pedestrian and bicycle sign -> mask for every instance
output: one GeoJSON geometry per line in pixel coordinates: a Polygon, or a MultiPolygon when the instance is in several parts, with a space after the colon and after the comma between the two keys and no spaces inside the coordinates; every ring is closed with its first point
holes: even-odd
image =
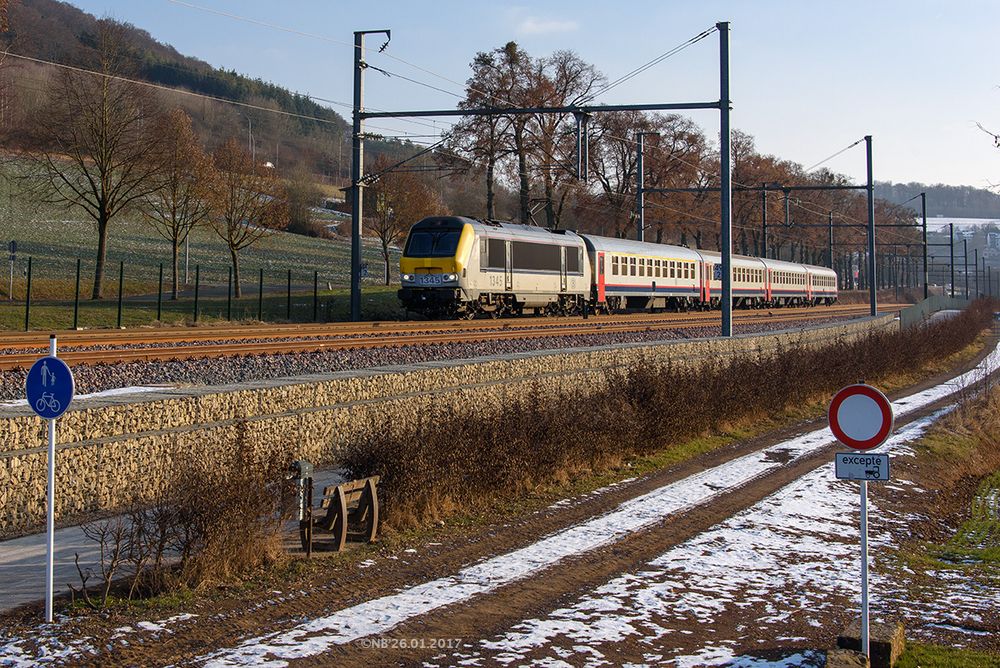
{"type": "Polygon", "coordinates": [[[27,374],[26,383],[26,392],[28,404],[36,414],[45,419],[53,419],[59,417],[69,406],[73,398],[75,389],[73,375],[66,363],[54,356],[38,359],[27,374]]]}
{"type": "Polygon", "coordinates": [[[56,419],[66,411],[73,399],[75,391],[73,374],[67,365],[57,357],[57,341],[54,333],[50,338],[50,355],[36,361],[27,374],[25,386],[28,405],[37,414],[48,421],[47,514],[47,546],[45,614],[46,622],[53,622],[53,612],[54,517],[55,495],[56,419]]]}

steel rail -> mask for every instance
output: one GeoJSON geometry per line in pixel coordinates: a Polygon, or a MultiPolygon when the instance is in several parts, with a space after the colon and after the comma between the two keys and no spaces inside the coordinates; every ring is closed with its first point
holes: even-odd
{"type": "MultiPolygon", "coordinates": [[[[704,317],[690,317],[635,320],[631,322],[590,322],[560,323],[544,329],[534,328],[512,329],[507,326],[490,329],[428,332],[372,337],[371,332],[338,338],[265,341],[234,343],[228,342],[211,345],[168,345],[159,347],[86,350],[63,350],[60,357],[70,363],[83,364],[183,360],[220,357],[311,352],[368,348],[385,348],[452,343],[471,343],[500,340],[605,334],[614,334],[688,329],[705,326],[719,319],[719,313],[697,314],[704,317]]],[[[741,312],[740,323],[749,324],[810,320],[854,313],[865,313],[866,305],[843,306],[836,311],[809,309],[789,309],[783,312],[741,312]]],[[[6,354],[0,361],[0,369],[26,368],[38,358],[36,353],[6,354]]]]}

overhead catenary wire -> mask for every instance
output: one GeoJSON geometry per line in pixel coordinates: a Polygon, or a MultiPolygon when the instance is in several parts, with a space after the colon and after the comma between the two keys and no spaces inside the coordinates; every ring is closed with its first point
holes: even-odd
{"type": "Polygon", "coordinates": [[[677,54],[696,43],[708,37],[718,29],[716,26],[712,26],[697,35],[674,47],[666,52],[629,72],[588,96],[587,100],[592,100],[634,77],[677,54]]]}
{"type": "MultiPolygon", "coordinates": [[[[593,99],[601,95],[711,35],[718,28],[713,26],[620,77],[586,98],[593,99]]],[[[200,6],[181,0],[166,0],[174,4],[289,33],[333,43],[354,47],[355,45],[344,41],[251,18],[200,6]]],[[[475,89],[423,67],[384,51],[382,55],[415,68],[430,75],[456,85],[464,86],[469,90],[485,95],[490,98],[509,104],[509,102],[489,93],[475,89]]],[[[393,72],[369,65],[369,67],[389,76],[394,76],[415,84],[462,99],[463,95],[393,72]]],[[[864,140],[860,140],[806,170],[808,172],[864,140]]],[[[699,166],[694,167],[710,177],[717,177],[717,174],[710,172],[699,166]]],[[[816,214],[797,201],[794,205],[816,214]]],[[[855,220],[844,215],[844,219],[855,220]]],[[[673,155],[673,159],[681,159],[673,155]]]]}
{"type": "Polygon", "coordinates": [[[840,150],[803,170],[806,173],[810,172],[818,167],[840,155],[863,142],[864,138],[863,137],[852,143],[840,150]]]}

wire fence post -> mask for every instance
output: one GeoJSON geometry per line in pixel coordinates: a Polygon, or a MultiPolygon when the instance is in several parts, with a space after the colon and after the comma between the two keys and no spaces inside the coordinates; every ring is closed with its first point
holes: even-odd
{"type": "Polygon", "coordinates": [[[258,303],[258,321],[263,322],[263,291],[264,271],[262,267],[259,272],[259,280],[258,303]]]}
{"type": "Polygon", "coordinates": [[[162,296],[163,274],[163,264],[159,264],[158,280],[157,303],[156,320],[159,322],[162,318],[162,296]]]}
{"type": "Polygon", "coordinates": [[[75,330],[78,329],[79,303],[80,282],[81,274],[81,259],[78,257],[76,264],[76,273],[74,299],[73,322],[72,328],[75,330]]]}
{"type": "Polygon", "coordinates": [[[196,265],[195,291],[194,292],[194,307],[193,322],[197,324],[199,316],[199,302],[200,280],[200,265],[196,265]]]}
{"type": "Polygon", "coordinates": [[[227,301],[227,320],[230,321],[232,320],[232,303],[233,271],[233,267],[230,265],[228,274],[227,301]]]}
{"type": "Polygon", "coordinates": [[[117,308],[117,328],[122,329],[123,300],[124,269],[124,261],[120,261],[117,308]]]}
{"type": "Polygon", "coordinates": [[[318,318],[318,270],[314,270],[313,301],[313,322],[317,322],[318,318]]]}
{"type": "Polygon", "coordinates": [[[286,303],[286,320],[291,321],[291,312],[292,308],[291,293],[291,287],[292,273],[291,269],[287,269],[287,280],[286,303]]]}
{"type": "Polygon", "coordinates": [[[32,259],[29,255],[28,261],[27,274],[26,299],[25,309],[24,328],[25,332],[29,331],[30,308],[31,300],[32,267],[32,259]]]}

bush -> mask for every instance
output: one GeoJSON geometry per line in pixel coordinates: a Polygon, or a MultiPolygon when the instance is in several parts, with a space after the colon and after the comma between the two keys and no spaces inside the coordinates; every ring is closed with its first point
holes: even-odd
{"type": "Polygon", "coordinates": [[[179,463],[174,479],[152,499],[136,499],[122,516],[96,522],[83,527],[85,535],[98,543],[100,549],[99,598],[92,598],[87,583],[95,574],[78,566],[82,588],[74,591],[91,608],[106,606],[114,579],[127,576],[128,584],[122,595],[129,600],[182,589],[191,589],[243,578],[286,558],[281,543],[284,522],[290,517],[292,488],[285,478],[289,457],[283,454],[255,452],[246,442],[246,425],[241,422],[236,442],[225,457],[211,460],[191,458],[179,463]]]}
{"type": "MultiPolygon", "coordinates": [[[[508,497],[540,486],[563,481],[580,472],[605,469],[636,455],[647,455],[701,436],[718,433],[735,423],[756,416],[778,414],[790,407],[825,398],[842,386],[863,379],[871,381],[914,372],[932,360],[945,357],[970,345],[993,318],[990,303],[978,302],[954,318],[900,332],[874,332],[852,343],[838,341],[820,349],[788,349],[769,355],[743,355],[725,362],[715,361],[696,368],[681,366],[645,366],[622,372],[601,392],[567,391],[544,401],[521,400],[487,416],[477,413],[456,415],[442,409],[406,435],[384,433],[351,445],[344,454],[344,465],[355,478],[378,474],[385,519],[397,528],[436,520],[458,508],[486,504],[499,497],[508,497]]],[[[538,392],[524,392],[524,397],[538,396],[538,392]]]]}

